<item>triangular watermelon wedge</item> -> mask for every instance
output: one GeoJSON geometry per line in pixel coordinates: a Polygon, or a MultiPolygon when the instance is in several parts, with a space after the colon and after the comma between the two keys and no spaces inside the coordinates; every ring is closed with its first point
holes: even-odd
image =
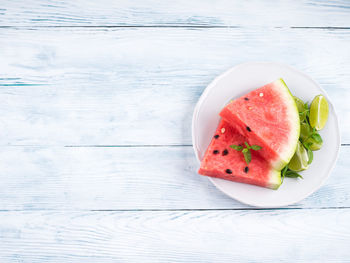
{"type": "Polygon", "coordinates": [[[242,135],[244,135],[250,145],[260,145],[262,148],[259,152],[263,158],[269,162],[274,169],[281,170],[287,164],[288,164],[294,153],[297,145],[300,131],[299,116],[296,104],[293,97],[285,83],[281,78],[260,88],[256,89],[245,95],[231,102],[221,111],[220,116],[231,125],[236,127],[242,135]]]}
{"type": "Polygon", "coordinates": [[[281,183],[281,172],[271,168],[270,164],[255,151],[251,150],[252,159],[248,167],[245,161],[244,157],[242,153],[230,148],[231,144],[239,145],[243,145],[246,140],[236,129],[225,121],[221,120],[214,135],[210,144],[207,149],[203,159],[198,173],[204,175],[239,182],[256,185],[273,189],[277,189],[281,183]]]}

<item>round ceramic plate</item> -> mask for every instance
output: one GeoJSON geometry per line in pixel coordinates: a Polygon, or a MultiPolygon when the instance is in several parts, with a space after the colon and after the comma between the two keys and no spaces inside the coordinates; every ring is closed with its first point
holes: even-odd
{"type": "Polygon", "coordinates": [[[324,129],[319,132],[324,141],[322,149],[314,152],[314,160],[307,170],[300,172],[304,179],[285,178],[283,183],[278,190],[273,190],[246,184],[238,183],[220,179],[208,177],[216,187],[229,196],[243,203],[254,206],[261,207],[280,207],[289,205],[300,201],[308,196],[321,187],[330,174],[336,162],[340,146],[340,135],[337,116],[333,105],[326,93],[318,84],[309,77],[289,66],[277,63],[267,62],[253,62],[239,65],[229,70],[218,77],[205,89],[196,106],[194,111],[192,125],[192,134],[193,146],[198,160],[201,161],[220,120],[219,113],[224,106],[233,98],[237,98],[255,89],[273,81],[279,78],[283,78],[293,95],[297,96],[306,102],[311,102],[314,97],[319,94],[323,94],[327,99],[329,104],[329,116],[328,121],[324,129]]]}

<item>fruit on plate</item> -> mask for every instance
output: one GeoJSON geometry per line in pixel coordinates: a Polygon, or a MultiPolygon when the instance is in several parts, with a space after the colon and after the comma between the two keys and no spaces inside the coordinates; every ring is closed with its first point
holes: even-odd
{"type": "Polygon", "coordinates": [[[328,117],[329,108],[328,103],[326,99],[323,95],[317,95],[313,100],[310,107],[310,125],[317,130],[319,130],[323,129],[327,121],[328,117]]]}
{"type": "Polygon", "coordinates": [[[316,131],[314,132],[313,133],[312,129],[307,121],[305,123],[305,121],[300,124],[300,140],[303,144],[308,145],[309,145],[310,150],[315,151],[320,150],[322,146],[323,142],[321,137],[320,136],[316,131]],[[317,140],[313,139],[315,138],[315,135],[313,134],[317,134],[318,137],[316,138],[317,140]]]}
{"type": "Polygon", "coordinates": [[[270,165],[262,156],[257,153],[260,151],[251,151],[251,160],[248,166],[242,153],[230,147],[230,145],[234,145],[243,147],[246,142],[246,138],[238,132],[238,131],[235,127],[223,120],[221,120],[213,137],[210,144],[207,149],[198,172],[198,174],[239,182],[256,185],[273,189],[277,189],[281,184],[281,175],[280,171],[273,169],[270,165]]]}
{"type": "Polygon", "coordinates": [[[296,150],[296,151],[287,167],[290,169],[290,170],[298,172],[308,169],[309,165],[308,163],[309,159],[307,151],[304,147],[302,143],[299,140],[298,142],[296,150]]]}
{"type": "Polygon", "coordinates": [[[241,134],[245,136],[250,145],[258,145],[263,148],[257,153],[270,163],[271,167],[276,170],[280,170],[288,164],[295,152],[300,132],[300,123],[298,109],[295,100],[285,83],[282,79],[279,79],[230,102],[220,113],[221,117],[232,126],[236,127],[241,134]]]}

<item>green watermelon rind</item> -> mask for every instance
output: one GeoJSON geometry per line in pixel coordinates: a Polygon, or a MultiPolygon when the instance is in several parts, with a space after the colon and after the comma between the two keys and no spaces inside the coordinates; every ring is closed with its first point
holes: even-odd
{"type": "Polygon", "coordinates": [[[283,88],[285,92],[280,92],[280,94],[285,95],[285,100],[288,106],[286,106],[290,109],[289,111],[289,115],[291,115],[291,122],[292,126],[290,135],[292,138],[290,139],[291,143],[290,143],[289,147],[286,148],[286,152],[281,154],[279,160],[278,160],[271,165],[277,170],[281,170],[289,163],[295,152],[297,145],[298,140],[300,133],[300,122],[298,109],[295,101],[293,96],[288,87],[282,78],[280,78],[273,83],[275,84],[279,84],[278,87],[283,88]],[[296,119],[293,122],[292,119],[296,119]]]}
{"type": "Polygon", "coordinates": [[[269,181],[267,183],[266,187],[271,189],[276,190],[279,188],[282,183],[281,175],[281,171],[273,169],[270,170],[270,174],[269,181]]]}

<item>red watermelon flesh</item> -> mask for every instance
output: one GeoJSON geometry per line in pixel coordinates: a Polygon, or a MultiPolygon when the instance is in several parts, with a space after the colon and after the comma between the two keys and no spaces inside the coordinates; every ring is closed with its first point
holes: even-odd
{"type": "Polygon", "coordinates": [[[198,172],[199,174],[249,184],[276,189],[281,185],[281,177],[279,172],[271,168],[270,164],[265,160],[255,151],[251,150],[252,158],[248,167],[245,161],[243,154],[229,147],[231,144],[239,145],[243,145],[246,140],[236,129],[225,121],[221,120],[214,135],[210,144],[207,149],[198,172]]]}
{"type": "Polygon", "coordinates": [[[283,80],[280,79],[255,90],[231,102],[221,111],[220,116],[230,124],[236,127],[242,135],[244,135],[250,145],[258,145],[263,148],[258,153],[269,161],[273,168],[280,170],[288,163],[294,154],[299,136],[299,132],[300,128],[298,111],[293,97],[283,80]]]}

